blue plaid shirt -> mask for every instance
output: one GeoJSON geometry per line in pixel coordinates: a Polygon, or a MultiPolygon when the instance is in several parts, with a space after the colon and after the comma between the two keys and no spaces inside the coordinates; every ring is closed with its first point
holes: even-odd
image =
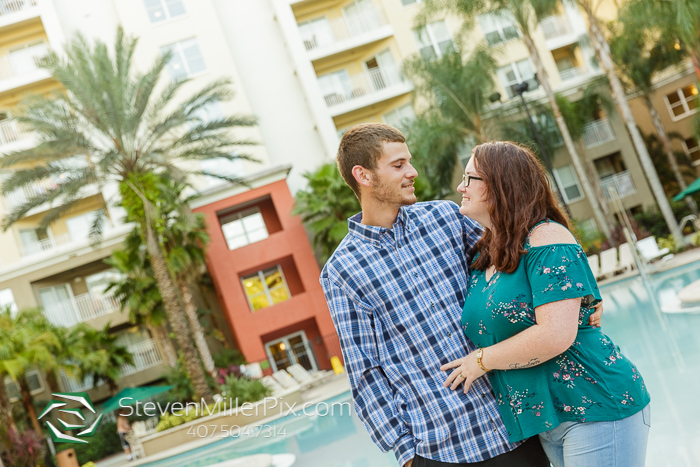
{"type": "Polygon", "coordinates": [[[349,219],[349,232],[325,266],[320,279],[341,345],[356,409],[375,443],[385,452],[392,449],[402,466],[417,454],[423,457],[449,463],[471,463],[486,460],[514,449],[518,444],[510,444],[487,378],[479,378],[466,394],[442,386],[448,373],[439,370],[441,365],[466,355],[475,348],[461,330],[460,321],[468,283],[468,255],[483,231],[479,225],[459,213],[457,204],[446,200],[401,207],[396,222],[391,230],[361,224],[361,212],[349,219]]]}

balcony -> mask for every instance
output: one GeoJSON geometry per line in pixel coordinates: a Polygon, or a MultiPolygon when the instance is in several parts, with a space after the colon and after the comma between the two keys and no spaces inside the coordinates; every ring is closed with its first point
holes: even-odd
{"type": "Polygon", "coordinates": [[[47,43],[42,42],[19,50],[8,53],[0,58],[0,91],[5,91],[29,84],[38,81],[49,78],[50,75],[48,71],[38,67],[37,60],[48,54],[49,48],[47,43]]]}
{"type": "Polygon", "coordinates": [[[0,27],[22,21],[33,15],[38,13],[37,4],[37,0],[0,0],[0,27]]]}
{"type": "Polygon", "coordinates": [[[0,150],[5,151],[7,150],[6,146],[10,145],[19,141],[31,138],[32,134],[16,122],[11,120],[7,120],[0,122],[0,150]]]}
{"type": "Polygon", "coordinates": [[[587,70],[583,67],[573,67],[559,72],[561,81],[567,81],[575,79],[587,75],[587,70]]]}
{"type": "Polygon", "coordinates": [[[539,24],[545,37],[547,46],[550,51],[577,42],[578,38],[576,32],[569,21],[566,14],[560,14],[543,19],[539,24]]]}
{"type": "MultiPolygon", "coordinates": [[[[51,180],[46,180],[30,185],[26,185],[0,197],[4,211],[9,212],[16,208],[21,206],[31,199],[37,196],[43,196],[48,192],[59,187],[59,182],[51,180]]],[[[99,187],[94,184],[89,184],[81,188],[81,196],[84,198],[94,195],[100,192],[99,187]]],[[[45,211],[51,207],[49,203],[45,203],[31,209],[27,215],[33,215],[45,211]]],[[[66,199],[62,196],[59,196],[53,200],[53,207],[61,204],[66,199]]]]}
{"type": "Polygon", "coordinates": [[[380,9],[370,8],[348,16],[329,21],[325,20],[318,20],[311,24],[299,26],[305,48],[309,53],[309,57],[312,61],[363,45],[367,44],[392,36],[394,32],[380,9]]]}
{"type": "Polygon", "coordinates": [[[45,251],[50,250],[62,245],[66,245],[72,241],[68,233],[56,236],[22,246],[19,251],[21,257],[28,257],[45,251]]]}
{"type": "MultiPolygon", "coordinates": [[[[61,382],[63,387],[66,392],[82,392],[87,391],[91,389],[95,386],[94,379],[91,375],[86,377],[83,381],[79,381],[67,375],[64,370],[61,370],[60,373],[61,382]]],[[[100,385],[102,382],[100,380],[100,385]]]]}
{"type": "Polygon", "coordinates": [[[133,355],[134,365],[123,365],[121,368],[121,372],[122,376],[127,376],[157,365],[163,362],[157,346],[153,339],[149,339],[142,342],[128,346],[128,351],[133,355]]]}
{"type": "Polygon", "coordinates": [[[44,314],[52,324],[57,326],[70,327],[80,322],[84,322],[118,310],[121,308],[119,301],[113,295],[109,294],[96,295],[88,292],[83,294],[77,295],[70,299],[49,305],[44,308],[44,314]]]}
{"type": "Polygon", "coordinates": [[[324,100],[330,111],[332,117],[340,115],[410,92],[413,88],[412,84],[403,78],[398,67],[385,67],[383,68],[376,68],[369,71],[351,75],[331,89],[324,93],[324,100]]]}
{"type": "Polygon", "coordinates": [[[609,201],[611,198],[611,191],[620,198],[636,193],[636,189],[629,171],[624,171],[602,178],[601,183],[606,197],[609,201]]]}
{"type": "Polygon", "coordinates": [[[616,140],[611,126],[607,118],[602,118],[604,119],[595,120],[584,125],[583,138],[586,148],[590,148],[598,146],[610,141],[616,140]]]}

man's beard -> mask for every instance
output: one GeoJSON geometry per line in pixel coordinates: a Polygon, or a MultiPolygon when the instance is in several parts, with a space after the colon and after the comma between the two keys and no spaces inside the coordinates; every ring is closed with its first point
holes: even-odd
{"type": "Polygon", "coordinates": [[[416,203],[417,199],[414,192],[409,195],[405,194],[400,191],[397,192],[393,185],[389,185],[380,179],[378,185],[374,188],[372,193],[375,199],[383,203],[398,206],[410,205],[416,203]]]}

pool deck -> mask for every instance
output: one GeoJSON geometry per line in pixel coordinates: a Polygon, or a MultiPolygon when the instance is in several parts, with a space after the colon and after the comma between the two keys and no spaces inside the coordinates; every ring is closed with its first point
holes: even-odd
{"type": "MultiPolygon", "coordinates": [[[[114,455],[96,462],[96,467],[138,466],[154,462],[183,453],[220,440],[222,438],[204,438],[199,440],[190,442],[159,453],[132,461],[128,461],[123,453],[114,455]]],[[[315,404],[334,397],[349,391],[350,387],[347,375],[344,373],[334,376],[325,383],[307,389],[302,391],[301,396],[304,403],[315,404]]],[[[278,414],[274,416],[255,422],[258,425],[263,425],[283,417],[283,414],[278,414]]]]}
{"type": "MultiPolygon", "coordinates": [[[[650,275],[662,272],[699,261],[700,261],[700,248],[694,248],[683,252],[675,254],[675,256],[666,261],[656,261],[647,265],[647,269],[650,275]]],[[[639,271],[635,268],[634,270],[614,276],[608,279],[598,281],[598,285],[602,287],[603,286],[618,282],[625,279],[639,275],[639,271]]]]}

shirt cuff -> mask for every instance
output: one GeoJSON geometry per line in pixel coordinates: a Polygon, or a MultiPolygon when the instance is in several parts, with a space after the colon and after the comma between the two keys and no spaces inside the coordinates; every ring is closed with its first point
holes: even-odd
{"type": "Polygon", "coordinates": [[[407,432],[400,437],[396,442],[393,448],[394,453],[400,466],[402,467],[408,462],[415,457],[415,443],[414,439],[411,434],[407,432]]]}

